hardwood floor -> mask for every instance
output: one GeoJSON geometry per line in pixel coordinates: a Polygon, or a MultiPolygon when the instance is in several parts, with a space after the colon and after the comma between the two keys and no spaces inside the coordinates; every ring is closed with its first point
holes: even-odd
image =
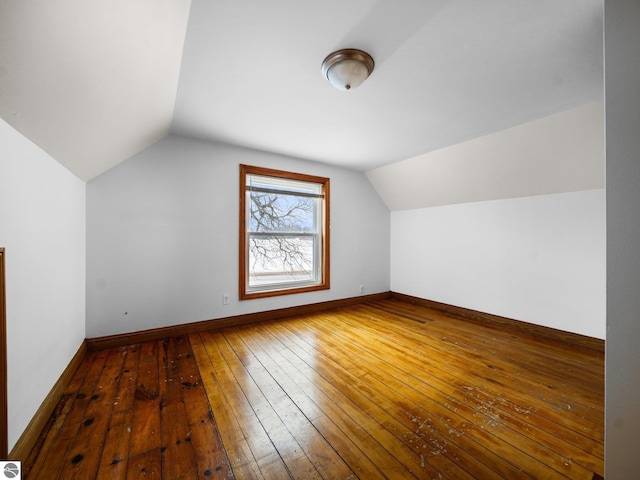
{"type": "Polygon", "coordinates": [[[177,479],[241,478],[430,479],[589,479],[603,474],[604,412],[604,377],[603,352],[548,339],[499,326],[456,319],[437,311],[391,299],[347,308],[90,353],[74,377],[31,458],[22,466],[28,479],[150,478],[177,479]]]}

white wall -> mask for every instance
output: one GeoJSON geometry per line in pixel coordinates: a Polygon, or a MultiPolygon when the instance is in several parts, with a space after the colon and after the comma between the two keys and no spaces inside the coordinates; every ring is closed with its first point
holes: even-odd
{"type": "Polygon", "coordinates": [[[605,240],[604,164],[604,115],[602,102],[596,102],[371,171],[366,174],[391,211],[391,287],[393,291],[550,327],[601,338],[605,336],[605,240]]]}
{"type": "Polygon", "coordinates": [[[79,348],[85,335],[85,184],[6,123],[0,119],[0,246],[6,247],[6,265],[9,443],[11,449],[54,384],[79,348]]]}
{"type": "Polygon", "coordinates": [[[337,299],[358,296],[360,284],[365,284],[365,294],[389,291],[389,212],[362,173],[242,148],[212,144],[175,136],[171,136],[88,183],[87,190],[87,337],[95,337],[337,299]],[[331,181],[331,290],[238,302],[238,243],[239,167],[241,163],[329,177],[331,181]],[[222,305],[222,293],[231,294],[230,305],[222,305]]]}
{"type": "Polygon", "coordinates": [[[638,447],[640,443],[640,317],[640,57],[637,52],[640,41],[640,3],[636,0],[609,0],[605,2],[605,69],[607,209],[607,324],[606,369],[606,412],[605,477],[609,480],[625,480],[640,477],[640,457],[638,447]]]}
{"type": "Polygon", "coordinates": [[[563,330],[601,338],[605,336],[605,239],[604,190],[590,191],[465,204],[395,212],[391,213],[391,287],[393,291],[563,330]]]}

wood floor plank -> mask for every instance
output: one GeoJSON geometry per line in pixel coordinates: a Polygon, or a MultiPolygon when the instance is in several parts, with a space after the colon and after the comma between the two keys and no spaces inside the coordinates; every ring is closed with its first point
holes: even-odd
{"type": "Polygon", "coordinates": [[[364,412],[342,392],[340,388],[323,377],[314,368],[315,362],[307,357],[307,361],[285,345],[287,339],[273,330],[274,326],[269,326],[265,332],[255,327],[254,332],[266,337],[267,345],[273,345],[273,341],[277,341],[281,345],[278,349],[278,365],[290,365],[292,379],[308,392],[323,411],[337,425],[365,452],[368,458],[373,460],[382,473],[391,478],[413,478],[413,474],[404,466],[400,463],[396,457],[384,447],[386,439],[395,438],[364,412]]]}
{"type": "MultiPolygon", "coordinates": [[[[308,388],[327,411],[332,413],[333,422],[339,423],[355,442],[365,451],[370,459],[374,459],[377,466],[387,478],[416,478],[407,467],[398,460],[396,453],[403,457],[404,452],[391,443],[395,439],[394,435],[372,419],[368,412],[364,412],[337,387],[315,370],[313,359],[305,359],[295,353],[295,345],[290,344],[279,353],[298,371],[296,377],[306,379],[308,388]],[[389,443],[393,445],[389,450],[389,443]]],[[[278,339],[283,345],[287,344],[288,339],[274,329],[278,326],[274,325],[269,328],[269,334],[278,339]]]]}
{"type": "Polygon", "coordinates": [[[200,334],[191,334],[189,338],[193,351],[216,424],[219,428],[219,432],[225,449],[228,453],[228,459],[234,476],[241,479],[252,478],[264,478],[254,457],[248,442],[241,429],[232,407],[225,395],[225,390],[220,382],[212,364],[212,361],[205,348],[200,334]]]}
{"type": "MultiPolygon", "coordinates": [[[[392,416],[395,422],[416,436],[411,437],[408,446],[418,452],[426,461],[438,466],[442,473],[452,477],[457,468],[467,473],[455,472],[457,476],[470,474],[465,467],[465,459],[472,463],[474,467],[473,475],[478,475],[482,478],[496,478],[496,471],[471,458],[467,459],[467,455],[465,451],[458,449],[453,449],[454,444],[437,430],[433,424],[439,418],[431,412],[425,412],[422,418],[414,398],[406,398],[399,395],[397,391],[390,388],[395,380],[391,375],[383,382],[371,383],[376,375],[376,366],[370,369],[358,359],[359,366],[365,370],[366,374],[363,381],[356,379],[350,380],[369,398],[373,400],[384,409],[386,413],[392,416]]],[[[325,342],[329,345],[333,343],[330,339],[323,335],[323,342],[316,343],[317,350],[336,363],[346,365],[355,358],[352,352],[344,351],[343,353],[319,346],[325,342]]],[[[530,478],[515,469],[504,467],[511,478],[530,478]]],[[[443,421],[443,431],[448,432],[455,426],[443,421]]],[[[469,435],[470,424],[466,429],[461,429],[460,432],[469,435]]],[[[489,457],[490,451],[486,450],[482,454],[489,457]]],[[[289,322],[287,328],[296,328],[289,322]]],[[[463,442],[468,438],[464,436],[463,442]]]]}
{"type": "MultiPolygon", "coordinates": [[[[389,325],[385,322],[367,317],[367,324],[379,324],[375,328],[377,333],[376,338],[393,348],[397,348],[410,355],[416,348],[421,349],[425,360],[420,368],[439,370],[438,376],[443,373],[442,365],[446,365],[448,369],[455,367],[456,372],[461,372],[460,377],[463,386],[468,387],[470,383],[474,385],[481,385],[490,391],[490,395],[500,400],[502,391],[508,391],[512,397],[520,401],[522,410],[535,410],[530,404],[536,404],[541,406],[540,410],[553,422],[563,424],[579,433],[600,436],[595,440],[602,441],[604,435],[601,427],[603,419],[602,399],[595,400],[587,409],[580,409],[579,404],[572,395],[580,397],[578,393],[572,391],[569,396],[549,389],[544,385],[523,378],[517,370],[507,375],[495,371],[490,365],[500,360],[492,359],[489,365],[472,355],[460,356],[456,357],[443,350],[437,345],[437,341],[422,342],[416,341],[413,336],[398,335],[389,329],[389,325]],[[568,408],[572,403],[574,408],[568,408]],[[542,387],[545,391],[541,392],[542,387]]],[[[360,323],[362,318],[355,318],[355,322],[360,323]]],[[[593,389],[602,388],[601,383],[593,389]]]]}
{"type": "Polygon", "coordinates": [[[202,332],[88,354],[71,380],[34,451],[23,465],[26,480],[85,478],[100,479],[308,479],[405,479],[516,480],[549,479],[591,480],[604,476],[604,356],[597,342],[580,339],[571,345],[571,334],[544,335],[543,329],[473,318],[469,320],[434,309],[395,300],[380,301],[216,331],[202,332]]]}
{"type": "MultiPolygon", "coordinates": [[[[291,477],[289,471],[255,412],[249,403],[226,361],[217,345],[226,341],[220,332],[207,332],[200,335],[209,363],[206,367],[209,372],[201,375],[213,381],[205,384],[214,413],[214,417],[218,423],[234,474],[242,478],[267,478],[274,479],[291,477]]],[[[192,346],[199,345],[192,337],[192,346]]],[[[201,372],[203,367],[199,361],[201,372]]]]}
{"type": "MultiPolygon", "coordinates": [[[[589,446],[593,446],[594,442],[590,441],[587,436],[570,434],[571,439],[576,440],[579,447],[588,452],[598,455],[598,452],[587,447],[589,446]],[[579,444],[581,440],[582,445],[579,444]]],[[[454,371],[450,364],[447,364],[447,369],[440,369],[433,377],[436,381],[446,376],[453,371],[454,371]]],[[[536,419],[531,421],[531,427],[534,428],[545,421],[541,421],[545,418],[538,416],[534,418],[536,419]]],[[[416,363],[415,371],[417,375],[421,374],[425,366],[416,363]]],[[[541,404],[547,415],[549,412],[552,404],[545,406],[541,404]]],[[[496,400],[500,400],[501,395],[496,395],[494,391],[494,395],[488,396],[489,397],[496,400]]],[[[518,417],[521,419],[529,416],[534,417],[535,414],[531,412],[527,412],[527,416],[525,417],[521,415],[518,417]]],[[[518,408],[515,413],[522,413],[524,409],[518,408]]],[[[547,425],[550,429],[555,423],[551,423],[547,422],[547,425]]],[[[511,392],[511,390],[507,387],[502,390],[505,392],[511,392]]],[[[468,368],[465,364],[465,375],[468,374],[468,368]]],[[[509,409],[505,409],[504,412],[509,416],[509,409]]],[[[601,418],[602,414],[597,414],[595,415],[601,418]]],[[[474,392],[477,392],[479,389],[475,387],[474,392]]],[[[598,388],[597,383],[593,388],[598,388]]],[[[527,409],[533,410],[535,409],[527,407],[527,409]]],[[[489,384],[493,382],[483,382],[489,384]]],[[[551,364],[548,368],[552,369],[551,364]]],[[[600,381],[600,386],[602,385],[602,381],[600,381]]],[[[602,411],[599,406],[598,410],[602,411]]],[[[529,402],[533,399],[529,398],[529,402]]],[[[582,421],[586,421],[583,417],[582,421]]],[[[595,414],[591,413],[592,417],[595,414]]],[[[493,402],[497,404],[499,402],[493,402]]],[[[600,452],[599,456],[602,456],[600,452]]]]}
{"type": "Polygon", "coordinates": [[[96,480],[106,480],[121,479],[125,478],[129,459],[129,442],[131,435],[131,429],[133,417],[133,409],[128,410],[114,411],[112,414],[100,462],[96,476],[96,480]]]}
{"type": "Polygon", "coordinates": [[[123,349],[125,357],[119,380],[118,389],[114,399],[112,413],[96,479],[110,480],[125,477],[126,473],[129,454],[129,446],[132,429],[137,373],[140,355],[139,345],[133,345],[123,349]]]}
{"type": "MultiPolygon", "coordinates": [[[[260,328],[248,329],[244,340],[252,351],[265,354],[260,356],[261,362],[274,378],[285,390],[301,411],[328,442],[344,460],[358,478],[376,479],[386,477],[380,468],[375,464],[385,463],[379,456],[375,456],[376,462],[372,461],[362,449],[372,453],[373,449],[369,448],[371,437],[358,425],[354,421],[348,422],[345,413],[323,392],[316,387],[314,383],[303,377],[302,373],[281,354],[277,349],[283,345],[273,337],[265,336],[260,328]]],[[[392,461],[393,466],[397,467],[396,461],[392,461]]]]}
{"type": "Polygon", "coordinates": [[[236,381],[249,406],[268,435],[268,439],[273,445],[289,471],[294,478],[322,478],[317,470],[296,439],[277,414],[260,388],[256,381],[246,369],[231,346],[225,340],[217,343],[218,348],[236,381]]]}
{"type": "Polygon", "coordinates": [[[38,474],[42,476],[43,474],[39,469],[45,465],[45,460],[50,450],[56,442],[60,430],[63,426],[72,407],[77,394],[86,380],[87,375],[93,362],[92,360],[97,354],[91,353],[84,358],[65,390],[56,408],[52,414],[36,445],[22,466],[22,474],[26,479],[31,473],[32,469],[36,469],[36,474],[31,478],[37,478],[38,474]]]}
{"type": "Polygon", "coordinates": [[[184,402],[182,379],[179,372],[179,365],[182,361],[178,348],[178,344],[187,342],[185,337],[165,339],[162,343],[159,378],[160,382],[159,393],[160,397],[161,453],[161,468],[163,477],[178,480],[187,480],[197,478],[197,473],[194,453],[191,441],[191,433],[188,423],[186,410],[184,402]]]}
{"type": "MultiPolygon", "coordinates": [[[[455,353],[459,350],[464,350],[465,355],[469,355],[470,360],[477,359],[479,352],[491,352],[497,361],[501,361],[501,354],[509,353],[509,367],[517,366],[524,379],[537,382],[539,368],[531,368],[537,361],[547,363],[540,366],[545,373],[545,379],[554,378],[562,368],[562,363],[555,358],[553,364],[555,370],[547,372],[549,365],[550,352],[546,351],[547,345],[543,343],[539,345],[536,353],[526,346],[517,350],[503,350],[508,346],[505,341],[501,341],[492,334],[483,338],[471,339],[462,331],[456,335],[456,328],[460,327],[461,322],[452,321],[444,322],[433,321],[429,324],[405,323],[404,318],[398,314],[392,315],[385,314],[381,315],[374,310],[366,309],[370,320],[374,322],[382,322],[386,325],[397,323],[407,326],[406,337],[409,331],[434,340],[434,344],[444,353],[448,353],[455,357],[455,353]]],[[[583,385],[582,381],[588,380],[588,374],[577,376],[581,383],[568,384],[568,388],[579,388],[583,385]]],[[[589,390],[588,395],[598,395],[594,400],[601,400],[603,392],[596,392],[589,390]]],[[[473,337],[481,337],[481,333],[473,337]]],[[[601,371],[597,378],[601,378],[601,371]]],[[[568,378],[564,374],[562,378],[568,378]]],[[[479,355],[484,359],[484,355],[479,355]]]]}
{"type": "Polygon", "coordinates": [[[373,315],[376,320],[384,319],[384,323],[398,323],[408,328],[407,331],[416,332],[423,338],[430,338],[442,346],[448,345],[452,349],[462,349],[464,355],[478,356],[478,352],[483,353],[490,352],[497,360],[508,359],[508,366],[516,368],[519,373],[540,383],[548,383],[550,378],[554,378],[574,390],[575,394],[595,395],[590,401],[602,402],[604,389],[593,388],[594,384],[600,385],[604,369],[604,354],[588,351],[588,355],[580,354],[581,349],[561,348],[554,342],[547,341],[537,336],[536,341],[520,342],[518,349],[513,349],[513,344],[521,338],[512,332],[501,332],[489,329],[477,329],[472,336],[468,335],[468,326],[462,321],[428,313],[432,320],[428,323],[406,323],[404,313],[391,314],[386,310],[375,310],[371,305],[363,308],[362,313],[373,315]]]}
{"type": "Polygon", "coordinates": [[[178,365],[180,380],[183,390],[183,401],[186,408],[187,421],[197,469],[195,478],[202,479],[227,479],[233,476],[229,462],[211,409],[190,342],[182,342],[177,345],[178,349],[178,354],[181,359],[178,365]]]}
{"type": "Polygon", "coordinates": [[[112,349],[109,353],[103,369],[99,377],[95,392],[91,397],[77,433],[69,448],[61,474],[62,479],[85,479],[95,474],[98,468],[115,398],[118,390],[119,380],[125,357],[124,352],[120,349],[112,349]]]}
{"type": "MultiPolygon", "coordinates": [[[[282,324],[273,324],[274,329],[279,333],[278,337],[287,345],[289,349],[302,359],[325,381],[331,386],[334,394],[338,392],[350,403],[355,407],[352,412],[356,415],[358,420],[400,462],[408,472],[419,478],[436,478],[443,474],[433,465],[425,461],[424,455],[414,450],[410,444],[414,442],[420,442],[419,437],[398,422],[374,401],[360,390],[361,384],[356,382],[357,376],[350,373],[348,369],[336,368],[336,364],[324,363],[316,354],[309,351],[308,346],[304,339],[287,329],[289,321],[282,324]],[[364,411],[366,415],[359,414],[364,411]]],[[[464,472],[458,472],[460,476],[454,476],[451,471],[451,478],[464,478],[464,472]]]]}
{"type": "Polygon", "coordinates": [[[161,456],[160,447],[152,448],[129,458],[127,465],[126,480],[135,480],[162,479],[161,466],[161,456]]]}
{"type": "Polygon", "coordinates": [[[189,339],[195,360],[198,365],[204,388],[216,423],[219,427],[220,436],[223,443],[229,451],[228,457],[232,473],[237,478],[263,478],[246,439],[225,396],[223,387],[219,381],[200,335],[196,333],[189,335],[189,339]]]}
{"type": "MultiPolygon", "coordinates": [[[[602,461],[597,458],[602,442],[597,442],[589,441],[584,435],[579,438],[569,432],[570,436],[573,440],[577,439],[582,441],[581,443],[577,441],[576,446],[577,446],[584,451],[589,453],[595,455],[595,457],[586,457],[577,452],[576,457],[580,458],[580,461],[584,464],[589,468],[596,465],[602,465],[602,461]],[[589,448],[588,445],[595,446],[599,448],[589,448]]],[[[551,436],[544,437],[544,435],[540,433],[540,430],[538,430],[538,435],[533,435],[542,440],[551,446],[551,448],[555,448],[559,446],[555,444],[556,438],[551,436]]],[[[537,421],[530,424],[532,429],[536,427],[537,421]]],[[[554,431],[555,429],[552,424],[548,425],[551,431],[554,431]]],[[[524,418],[521,416],[512,416],[512,419],[524,418]]],[[[452,370],[451,366],[448,364],[447,368],[447,372],[452,370]]],[[[506,391],[511,391],[508,387],[503,390],[506,391]]],[[[550,364],[548,368],[552,369],[554,367],[550,364]]],[[[562,452],[562,448],[558,448],[558,452],[562,452]]],[[[593,388],[598,388],[597,383],[593,388]]],[[[567,461],[563,459],[562,464],[563,464],[567,461]]],[[[602,387],[602,379],[599,386],[602,387]]],[[[576,453],[575,449],[572,453],[576,453]]],[[[571,459],[568,463],[572,463],[571,459]]],[[[549,411],[547,407],[547,412],[549,411]]]]}
{"type": "MultiPolygon", "coordinates": [[[[475,321],[438,310],[415,305],[402,301],[392,299],[388,300],[370,302],[362,306],[366,309],[370,308],[388,313],[392,316],[400,316],[423,323],[435,321],[456,327],[456,330],[469,332],[471,330],[480,337],[496,338],[504,340],[508,346],[510,339],[523,339],[519,346],[525,349],[532,349],[535,353],[538,345],[543,344],[554,351],[554,355],[574,357],[577,365],[583,364],[586,368],[594,360],[602,357],[604,352],[602,348],[596,349],[586,347],[580,342],[584,337],[565,332],[554,330],[554,334],[561,334],[565,337],[564,341],[539,334],[535,335],[522,330],[507,328],[503,325],[482,321],[475,321]]],[[[575,364],[572,360],[569,364],[575,364]]]]}
{"type": "Polygon", "coordinates": [[[523,378],[527,378],[537,383],[556,384],[572,388],[580,398],[586,398],[588,404],[593,406],[593,402],[601,402],[604,396],[604,390],[589,388],[595,382],[599,382],[604,372],[604,366],[602,353],[597,359],[591,351],[587,361],[579,362],[582,357],[573,350],[568,358],[566,351],[555,348],[553,343],[543,341],[523,343],[520,349],[513,349],[511,345],[518,337],[514,334],[477,330],[475,335],[469,337],[468,328],[464,329],[464,322],[448,319],[448,321],[433,321],[426,325],[412,324],[405,321],[406,317],[401,316],[397,313],[380,315],[378,311],[369,306],[364,306],[359,310],[354,309],[354,313],[359,312],[370,315],[369,319],[378,320],[383,319],[385,324],[401,324],[405,333],[411,332],[434,339],[440,347],[445,347],[451,352],[462,350],[464,355],[472,358],[479,357],[478,352],[491,351],[498,365],[506,365],[501,359],[508,358],[506,374],[515,367],[523,378]],[[545,372],[542,378],[538,372],[545,372]]]}
{"type": "Polygon", "coordinates": [[[89,355],[86,360],[91,365],[78,391],[74,392],[71,408],[63,423],[55,433],[55,441],[47,453],[39,456],[34,466],[30,471],[29,477],[35,479],[60,478],[60,474],[66,460],[68,451],[80,428],[82,420],[91,401],[98,388],[100,373],[101,375],[109,352],[96,352],[89,355]]]}
{"type": "Polygon", "coordinates": [[[353,472],[322,435],[318,431],[307,417],[290,397],[291,393],[284,390],[280,384],[272,377],[274,373],[266,368],[262,362],[267,362],[266,358],[257,358],[254,352],[249,349],[245,342],[246,335],[236,335],[231,331],[226,331],[225,337],[263,395],[265,399],[278,417],[284,427],[290,432],[292,437],[314,466],[321,478],[330,479],[342,479],[352,476],[353,472]]]}
{"type": "MultiPolygon", "coordinates": [[[[526,446],[525,451],[540,447],[534,443],[530,443],[516,431],[508,432],[509,426],[504,420],[504,416],[494,411],[491,404],[477,404],[475,409],[470,406],[468,401],[462,402],[455,398],[455,393],[446,383],[440,383],[441,390],[434,388],[428,383],[418,380],[416,376],[390,364],[384,369],[379,368],[381,359],[361,348],[351,349],[353,343],[345,342],[331,341],[332,330],[322,328],[322,332],[330,345],[344,345],[346,350],[341,354],[369,361],[368,374],[374,391],[380,391],[393,386],[394,390],[393,396],[408,399],[406,407],[408,418],[423,425],[426,419],[432,431],[440,432],[444,439],[435,440],[435,445],[450,444],[450,448],[458,443],[462,443],[455,454],[459,463],[463,459],[464,451],[471,451],[476,445],[465,443],[466,439],[480,439],[482,444],[491,445],[492,452],[500,452],[500,457],[507,459],[518,459],[518,467],[522,467],[524,462],[529,463],[529,474],[536,478],[550,478],[554,473],[541,468],[543,466],[519,449],[526,446]],[[498,442],[499,438],[511,438],[516,438],[518,447],[498,442]],[[505,429],[499,437],[490,433],[498,428],[505,429]],[[426,405],[421,412],[412,405],[426,405]],[[446,420],[438,425],[438,418],[446,420]],[[475,426],[479,421],[481,428],[475,426]],[[391,368],[390,374],[384,373],[391,368]]],[[[505,466],[496,464],[494,459],[489,466],[508,478],[513,477],[518,471],[507,472],[503,470],[505,466]]],[[[484,450],[480,456],[486,460],[491,456],[491,452],[484,450]]],[[[548,436],[546,441],[555,447],[555,437],[548,436]]],[[[348,335],[343,327],[338,335],[348,335]]],[[[488,473],[473,473],[486,478],[488,473]]],[[[550,452],[545,452],[547,456],[555,454],[555,449],[550,452]]],[[[562,457],[562,465],[565,466],[566,459],[562,457]]],[[[582,452],[572,450],[578,455],[582,452]]]]}
{"type": "Polygon", "coordinates": [[[159,449],[161,445],[160,432],[160,415],[159,374],[159,342],[149,342],[141,345],[134,402],[135,408],[133,419],[129,450],[129,457],[135,457],[149,450],[159,449]]]}
{"type": "Polygon", "coordinates": [[[130,410],[134,408],[135,396],[137,385],[138,373],[140,360],[141,348],[139,344],[135,344],[127,347],[125,353],[125,359],[117,393],[114,403],[114,412],[130,410]]]}
{"type": "MultiPolygon", "coordinates": [[[[72,408],[77,392],[71,394],[65,393],[62,395],[43,432],[34,448],[22,465],[22,474],[24,478],[42,478],[44,475],[43,471],[47,471],[46,464],[46,460],[49,456],[49,454],[54,455],[60,444],[58,441],[60,432],[65,424],[68,415],[72,408]],[[53,453],[54,446],[56,449],[53,453]]],[[[55,476],[50,475],[50,478],[56,478],[57,472],[55,476]]]]}
{"type": "MultiPolygon", "coordinates": [[[[502,478],[531,478],[500,457],[492,450],[498,447],[492,444],[492,439],[482,433],[487,446],[476,443],[473,439],[473,423],[464,421],[457,413],[448,410],[448,401],[453,400],[427,385],[414,383],[412,377],[406,375],[399,369],[392,369],[387,373],[387,368],[380,368],[380,359],[364,350],[353,350],[346,347],[335,359],[353,358],[357,355],[361,356],[358,361],[367,374],[367,382],[380,392],[385,393],[398,407],[394,406],[397,418],[407,427],[413,429],[423,440],[421,446],[426,448],[431,455],[448,455],[460,466],[484,478],[495,477],[498,472],[502,478]],[[464,466],[468,463],[473,464],[473,470],[464,466]],[[367,360],[368,364],[359,360],[367,360]],[[483,469],[482,464],[488,465],[483,469]]],[[[323,332],[323,336],[331,345],[331,336],[323,332]]],[[[332,355],[332,349],[323,349],[327,354],[332,355]]],[[[334,348],[339,351],[339,347],[334,348]]]]}

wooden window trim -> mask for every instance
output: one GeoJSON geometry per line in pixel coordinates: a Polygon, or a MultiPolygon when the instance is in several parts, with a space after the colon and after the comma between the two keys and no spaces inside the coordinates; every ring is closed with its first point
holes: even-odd
{"type": "Polygon", "coordinates": [[[5,248],[0,247],[0,353],[0,378],[2,379],[0,383],[0,459],[8,459],[8,411],[7,380],[8,368],[6,332],[6,298],[5,275],[5,248]]]}
{"type": "Polygon", "coordinates": [[[247,165],[240,165],[239,214],[239,299],[244,300],[302,293],[330,289],[330,182],[329,178],[247,165]],[[256,292],[247,292],[247,282],[248,254],[246,238],[246,178],[248,174],[266,176],[322,184],[324,197],[324,220],[321,234],[322,240],[322,259],[321,272],[322,280],[319,284],[275,290],[268,290],[256,292]]]}

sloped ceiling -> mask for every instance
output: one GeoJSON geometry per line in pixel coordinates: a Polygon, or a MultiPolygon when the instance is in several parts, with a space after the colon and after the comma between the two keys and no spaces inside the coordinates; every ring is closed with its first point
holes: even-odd
{"type": "Polygon", "coordinates": [[[102,2],[82,0],[4,0],[0,4],[0,116],[83,179],[91,179],[170,133],[224,142],[335,164],[365,171],[602,99],[602,0],[432,0],[349,0],[302,1],[148,0],[102,2]],[[320,65],[326,54],[344,47],[364,48],[377,63],[372,76],[358,89],[345,93],[332,88],[321,75],[320,65]]]}
{"type": "Polygon", "coordinates": [[[88,181],[169,134],[174,109],[184,38],[191,0],[55,0],[1,0],[0,5],[0,114],[2,118],[82,179],[88,181]]]}
{"type": "Polygon", "coordinates": [[[586,105],[505,129],[434,151],[367,171],[366,176],[391,211],[408,210],[456,204],[601,189],[605,187],[604,142],[604,102],[595,102],[586,105]]]}

